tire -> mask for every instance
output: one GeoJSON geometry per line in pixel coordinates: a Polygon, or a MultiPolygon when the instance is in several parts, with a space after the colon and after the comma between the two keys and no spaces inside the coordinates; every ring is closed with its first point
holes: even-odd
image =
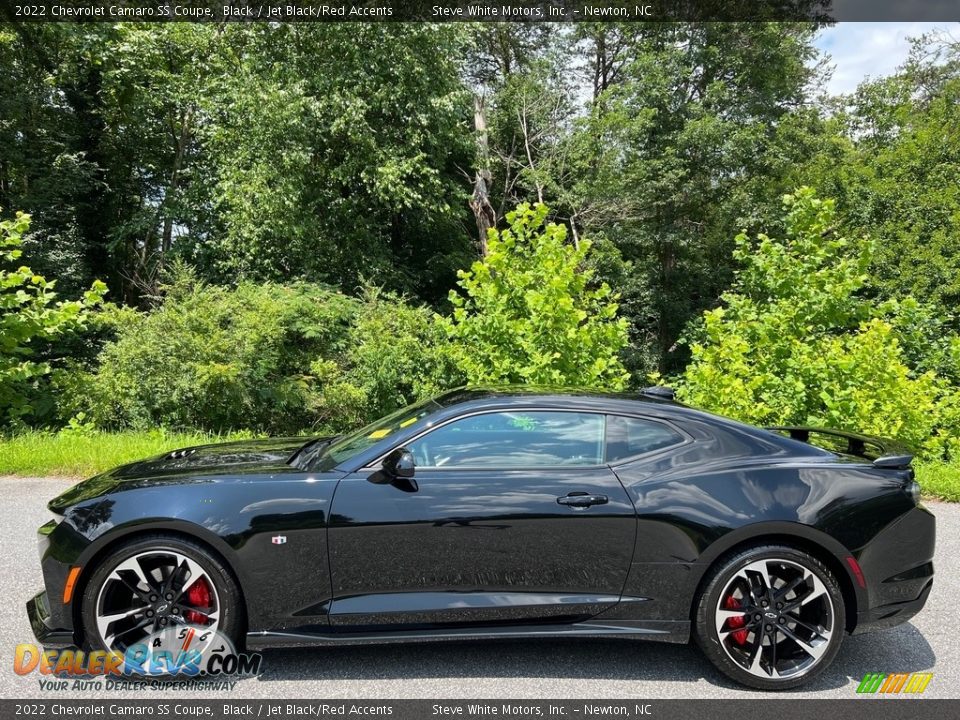
{"type": "Polygon", "coordinates": [[[764,545],[744,550],[718,561],[709,573],[695,606],[694,633],[697,642],[709,660],[723,673],[740,684],[763,690],[787,690],[807,682],[830,665],[840,648],[845,630],[845,606],[839,584],[829,569],[816,558],[795,548],[782,545],[764,545]]]}
{"type": "MultiPolygon", "coordinates": [[[[171,628],[177,623],[187,622],[208,625],[228,637],[238,650],[242,624],[242,602],[240,592],[231,572],[220,557],[201,544],[185,538],[162,534],[139,537],[117,545],[99,563],[86,582],[81,599],[81,615],[84,647],[89,650],[120,650],[141,639],[139,634],[157,631],[161,620],[171,628]],[[131,642],[119,637],[108,643],[98,623],[119,609],[106,607],[109,602],[116,602],[124,592],[129,593],[132,608],[142,606],[143,612],[136,612],[129,620],[130,624],[150,623],[143,630],[133,629],[126,636],[131,642]],[[171,587],[174,598],[162,612],[157,611],[166,599],[155,592],[148,595],[142,584],[135,591],[129,587],[138,577],[152,582],[164,573],[165,563],[176,568],[184,579],[179,588],[171,587]],[[201,592],[199,597],[208,599],[207,605],[189,605],[190,588],[202,577],[207,587],[206,596],[201,592]],[[141,573],[120,568],[133,566],[135,562],[141,573]],[[152,614],[152,622],[146,615],[148,608],[152,614]],[[156,603],[150,604],[151,597],[156,597],[156,603]]],[[[118,632],[117,623],[128,623],[125,619],[107,625],[108,632],[118,632]]]]}

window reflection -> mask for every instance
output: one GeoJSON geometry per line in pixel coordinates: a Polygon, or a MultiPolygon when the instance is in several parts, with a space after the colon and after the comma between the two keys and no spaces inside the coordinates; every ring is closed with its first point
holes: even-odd
{"type": "Polygon", "coordinates": [[[665,424],[650,420],[617,416],[608,416],[607,431],[607,462],[610,463],[674,445],[683,441],[683,437],[665,424]]]}
{"type": "Polygon", "coordinates": [[[500,467],[589,466],[603,464],[604,418],[601,414],[572,412],[521,411],[503,411],[472,416],[455,421],[429,433],[408,446],[413,453],[418,467],[500,467]]]}

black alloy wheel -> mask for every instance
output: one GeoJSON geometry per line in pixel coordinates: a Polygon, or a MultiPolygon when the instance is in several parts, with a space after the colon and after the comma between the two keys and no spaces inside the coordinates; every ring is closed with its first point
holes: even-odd
{"type": "Polygon", "coordinates": [[[799,550],[784,546],[764,546],[745,550],[720,563],[711,574],[699,599],[696,614],[696,637],[708,658],[725,674],[740,683],[764,690],[786,689],[805,682],[828,666],[839,649],[845,627],[845,609],[842,594],[834,576],[819,560],[799,550]]]}
{"type": "Polygon", "coordinates": [[[82,599],[82,607],[85,644],[91,648],[121,652],[151,636],[183,626],[205,631],[218,631],[235,641],[239,625],[237,606],[238,590],[230,572],[219,559],[202,546],[186,539],[163,536],[150,536],[122,545],[109,554],[96,568],[86,584],[82,599]]]}

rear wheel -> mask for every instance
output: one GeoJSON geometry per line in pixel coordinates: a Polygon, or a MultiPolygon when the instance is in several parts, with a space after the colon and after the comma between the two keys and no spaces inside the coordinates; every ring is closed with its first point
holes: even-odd
{"type": "Polygon", "coordinates": [[[845,608],[839,585],[829,569],[813,556],[791,547],[770,545],[748,549],[723,560],[711,573],[696,607],[695,632],[698,643],[711,661],[726,675],[742,684],[765,690],[789,689],[804,683],[829,665],[839,650],[845,626],[845,608]]]}
{"type": "Polygon", "coordinates": [[[163,535],[155,535],[136,539],[113,550],[94,571],[86,585],[82,599],[82,614],[85,644],[93,649],[122,651],[159,633],[174,632],[181,626],[221,632],[233,641],[237,639],[240,623],[237,586],[225,565],[203,546],[189,540],[163,535]]]}

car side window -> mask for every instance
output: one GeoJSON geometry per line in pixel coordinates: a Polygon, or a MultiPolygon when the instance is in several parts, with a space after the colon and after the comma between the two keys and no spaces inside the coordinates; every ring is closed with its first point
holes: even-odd
{"type": "Polygon", "coordinates": [[[651,420],[629,417],[609,415],[607,419],[606,438],[606,461],[609,463],[661,449],[683,442],[683,436],[666,424],[651,420]]]}
{"type": "Polygon", "coordinates": [[[604,436],[604,416],[596,413],[536,411],[501,411],[470,416],[447,424],[421,437],[407,446],[413,452],[417,467],[489,467],[518,468],[552,466],[590,466],[603,464],[604,436]]]}

